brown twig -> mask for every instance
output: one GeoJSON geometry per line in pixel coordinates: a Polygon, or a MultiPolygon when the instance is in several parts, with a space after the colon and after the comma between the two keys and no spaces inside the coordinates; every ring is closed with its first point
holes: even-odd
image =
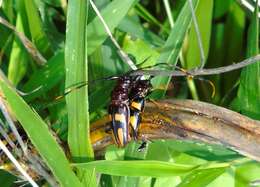
{"type": "MultiPolygon", "coordinates": [[[[145,111],[142,115],[142,122],[140,126],[140,141],[143,135],[149,139],[171,139],[192,140],[201,141],[213,144],[219,144],[234,150],[245,156],[255,160],[260,161],[260,121],[253,120],[240,114],[221,107],[210,104],[192,100],[160,100],[157,104],[147,103],[145,111]]],[[[104,150],[107,145],[114,143],[112,138],[111,133],[108,129],[110,128],[109,119],[105,118],[98,121],[92,125],[91,133],[91,137],[94,149],[99,153],[104,150]]]]}
{"type": "Polygon", "coordinates": [[[185,71],[173,70],[137,70],[130,73],[130,75],[134,76],[139,75],[143,75],[162,76],[187,76],[187,74],[191,76],[206,75],[212,75],[224,73],[240,69],[247,66],[257,62],[260,61],[260,54],[257,55],[252,57],[244,60],[238,63],[226,66],[216,68],[206,69],[194,69],[185,71]]]}

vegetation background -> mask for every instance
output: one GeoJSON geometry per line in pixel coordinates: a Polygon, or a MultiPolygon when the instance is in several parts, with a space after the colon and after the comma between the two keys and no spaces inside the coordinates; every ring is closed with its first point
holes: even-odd
{"type": "MultiPolygon", "coordinates": [[[[34,146],[54,175],[57,181],[63,186],[195,186],[248,186],[250,182],[260,179],[260,163],[245,158],[233,151],[220,147],[194,142],[168,141],[153,141],[144,152],[137,152],[138,143],[130,143],[125,149],[119,149],[114,146],[108,147],[105,156],[105,161],[95,161],[88,132],[90,123],[106,114],[114,81],[106,80],[91,84],[73,92],[57,103],[54,98],[64,93],[64,89],[79,82],[88,82],[113,75],[119,75],[130,70],[129,66],[119,57],[117,49],[88,0],[23,0],[1,0],[0,5],[0,60],[1,70],[18,90],[25,92],[37,91],[22,97],[17,95],[2,77],[0,87],[13,114],[19,122],[34,146]],[[67,158],[50,131],[51,128],[62,142],[68,145],[72,157],[67,158]],[[86,164],[79,164],[74,174],[70,162],[86,164]],[[96,179],[95,171],[100,174],[96,179]],[[115,161],[129,160],[124,162],[115,161]]],[[[151,66],[160,62],[178,65],[187,69],[199,67],[201,63],[201,54],[198,42],[198,34],[192,22],[191,8],[188,0],[141,0],[96,0],[95,3],[106,23],[123,50],[128,54],[138,67],[151,66]]],[[[240,1],[230,0],[192,0],[196,13],[205,59],[205,68],[225,66],[258,54],[259,37],[258,8],[254,13],[244,8],[240,1]]],[[[179,80],[173,77],[155,77],[152,82],[155,88],[174,84],[174,90],[155,91],[150,96],[155,99],[166,98],[190,98],[213,103],[241,113],[255,119],[260,119],[260,64],[256,63],[242,70],[204,78],[213,81],[216,87],[215,97],[211,99],[211,89],[203,82],[179,80]]],[[[11,186],[17,178],[1,169],[0,174],[1,186],[11,186]]],[[[9,130],[8,124],[2,115],[1,123],[4,129],[9,130]]],[[[38,184],[43,185],[46,180],[38,180],[38,184]]],[[[9,160],[2,160],[2,166],[9,160]]],[[[254,7],[253,1],[247,0],[254,7]]]]}

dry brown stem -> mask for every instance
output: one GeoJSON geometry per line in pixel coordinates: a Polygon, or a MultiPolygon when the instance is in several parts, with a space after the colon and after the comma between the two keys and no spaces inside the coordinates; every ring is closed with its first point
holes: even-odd
{"type": "MultiPolygon", "coordinates": [[[[142,122],[139,129],[140,134],[139,139],[143,135],[149,139],[171,139],[192,140],[201,141],[213,144],[219,144],[232,149],[243,155],[258,161],[260,161],[260,121],[253,120],[240,114],[227,109],[206,103],[192,100],[161,100],[155,103],[151,102],[146,104],[145,112],[142,115],[142,122]]],[[[111,134],[109,121],[107,117],[105,117],[92,125],[91,132],[91,137],[94,148],[97,152],[103,151],[106,146],[114,143],[111,134]]]]}

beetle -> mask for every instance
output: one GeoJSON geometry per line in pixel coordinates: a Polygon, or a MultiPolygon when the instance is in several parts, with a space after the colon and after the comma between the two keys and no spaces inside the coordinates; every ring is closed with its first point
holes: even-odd
{"type": "Polygon", "coordinates": [[[145,103],[145,98],[150,92],[152,88],[151,81],[150,81],[152,77],[148,79],[143,79],[143,76],[137,76],[131,77],[126,74],[118,78],[117,84],[113,90],[111,96],[111,101],[108,110],[111,122],[112,130],[116,144],[120,147],[124,147],[128,143],[130,135],[129,132],[129,128],[131,128],[132,136],[137,141],[138,133],[138,128],[141,121],[141,112],[143,112],[145,103]]]}
{"type": "Polygon", "coordinates": [[[108,108],[108,111],[111,122],[112,130],[116,144],[120,147],[123,147],[128,143],[129,139],[129,123],[130,119],[129,98],[129,93],[132,85],[132,81],[131,77],[127,76],[123,76],[119,77],[116,85],[112,92],[111,96],[111,100],[110,104],[108,108]]]}
{"type": "Polygon", "coordinates": [[[135,82],[134,82],[129,95],[130,105],[130,126],[132,130],[132,135],[135,140],[137,140],[138,134],[138,128],[140,124],[141,120],[141,113],[143,112],[145,103],[145,99],[147,95],[149,95],[152,89],[151,78],[153,77],[151,77],[148,79],[142,79],[144,78],[140,76],[135,79],[135,82]]]}

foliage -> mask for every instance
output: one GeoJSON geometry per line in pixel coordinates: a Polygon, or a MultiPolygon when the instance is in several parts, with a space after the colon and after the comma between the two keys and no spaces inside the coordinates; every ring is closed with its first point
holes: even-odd
{"type": "MultiPolygon", "coordinates": [[[[61,185],[70,186],[146,186],[246,186],[253,180],[260,179],[260,164],[253,161],[245,160],[235,152],[218,146],[207,145],[195,142],[167,141],[153,141],[144,152],[137,152],[138,143],[130,143],[125,149],[119,149],[114,146],[108,148],[103,161],[93,161],[94,157],[89,135],[89,124],[104,115],[106,112],[114,82],[110,80],[99,81],[92,84],[92,81],[113,75],[120,75],[130,70],[127,64],[121,59],[117,49],[111,40],[88,0],[65,1],[61,0],[0,0],[0,17],[5,19],[16,28],[17,33],[0,23],[0,61],[1,69],[15,87],[24,92],[34,92],[22,97],[15,93],[4,79],[0,79],[0,87],[13,113],[25,131],[28,137],[61,185]],[[19,34],[23,33],[34,45],[47,61],[44,65],[37,64],[33,55],[19,38],[19,34]],[[88,85],[72,92],[64,99],[55,99],[64,93],[65,88],[78,83],[88,81],[88,85]],[[50,128],[62,140],[63,144],[68,144],[72,158],[68,158],[53,137],[50,128]],[[97,182],[95,172],[103,174],[97,182]],[[69,166],[73,161],[76,172],[69,166]]],[[[201,58],[197,35],[188,1],[182,0],[171,1],[165,0],[148,1],[124,0],[97,0],[95,2],[109,28],[122,48],[133,60],[138,67],[152,66],[157,63],[164,62],[188,68],[199,67],[201,58]],[[169,23],[170,19],[174,20],[174,26],[169,23]]],[[[235,0],[191,0],[195,9],[202,41],[203,51],[206,58],[206,68],[225,66],[255,55],[259,52],[259,38],[258,12],[246,12],[235,0]]],[[[196,87],[192,89],[191,84],[173,77],[155,77],[152,82],[155,88],[165,88],[151,94],[151,98],[193,98],[230,108],[255,119],[260,119],[260,62],[242,70],[221,75],[204,77],[213,81],[216,87],[215,97],[211,99],[211,91],[207,84],[194,79],[196,87]],[[167,85],[174,84],[174,90],[167,89],[167,85]]],[[[8,187],[15,178],[1,171],[0,179],[5,181],[4,185],[8,187]]],[[[43,180],[38,184],[44,184],[43,180]]]]}

